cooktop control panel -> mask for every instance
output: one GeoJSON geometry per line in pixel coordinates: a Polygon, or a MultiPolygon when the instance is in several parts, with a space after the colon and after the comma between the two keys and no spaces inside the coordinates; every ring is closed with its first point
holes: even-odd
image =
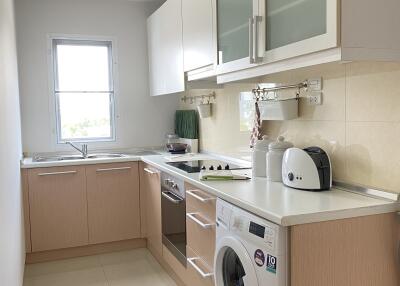
{"type": "Polygon", "coordinates": [[[167,164],[182,170],[188,173],[197,173],[201,171],[202,170],[230,170],[247,169],[251,168],[250,163],[247,165],[244,164],[242,165],[230,163],[218,160],[194,160],[192,161],[167,162],[167,164]]]}

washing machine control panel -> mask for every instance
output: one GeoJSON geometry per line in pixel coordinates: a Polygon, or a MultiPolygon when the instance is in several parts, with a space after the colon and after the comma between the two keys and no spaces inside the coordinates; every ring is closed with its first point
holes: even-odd
{"type": "Polygon", "coordinates": [[[264,238],[265,232],[265,227],[254,222],[250,221],[249,227],[249,231],[250,233],[255,235],[261,238],[264,238]]]}
{"type": "Polygon", "coordinates": [[[262,225],[252,221],[249,222],[249,227],[248,232],[253,235],[260,239],[263,239],[266,244],[267,248],[271,249],[269,250],[274,250],[275,246],[275,231],[272,227],[262,225]]]}

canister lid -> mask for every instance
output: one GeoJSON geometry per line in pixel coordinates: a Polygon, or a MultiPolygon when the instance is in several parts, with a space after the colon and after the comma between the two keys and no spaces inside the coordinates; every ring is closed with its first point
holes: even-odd
{"type": "Polygon", "coordinates": [[[291,142],[287,141],[284,140],[286,139],[282,136],[278,136],[277,140],[276,141],[269,144],[269,150],[285,150],[294,146],[291,142]]]}
{"type": "Polygon", "coordinates": [[[268,150],[269,145],[271,142],[271,140],[269,140],[267,135],[263,135],[261,140],[257,140],[256,144],[255,144],[254,148],[258,150],[268,150]]]}

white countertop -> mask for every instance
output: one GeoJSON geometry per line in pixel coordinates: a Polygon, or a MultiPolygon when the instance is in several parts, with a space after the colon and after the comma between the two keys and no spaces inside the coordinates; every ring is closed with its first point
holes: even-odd
{"type": "MultiPolygon", "coordinates": [[[[286,187],[281,183],[270,182],[263,178],[256,178],[246,181],[200,181],[197,173],[190,174],[166,164],[166,154],[159,155],[129,155],[119,158],[89,159],[49,162],[33,162],[31,158],[25,158],[21,163],[21,168],[30,168],[107,163],[134,161],[143,161],[160,170],[176,176],[188,182],[193,185],[235,205],[266,219],[283,226],[289,226],[308,223],[332,220],[392,212],[400,211],[400,203],[366,196],[333,188],[329,191],[319,192],[302,191],[286,187]]],[[[203,154],[178,158],[175,160],[193,159],[203,159],[214,156],[203,154]]],[[[236,171],[245,175],[249,170],[236,171]]]]}
{"type": "MultiPolygon", "coordinates": [[[[233,204],[266,219],[283,226],[288,226],[316,222],[348,218],[369,215],[392,212],[400,210],[400,204],[396,202],[380,199],[370,197],[333,188],[331,191],[315,192],[303,191],[285,187],[282,183],[270,182],[263,178],[256,178],[246,181],[200,181],[198,178],[198,173],[189,174],[176,168],[167,165],[164,156],[144,156],[142,160],[160,170],[171,174],[183,179],[193,185],[233,204]]],[[[242,174],[247,174],[248,170],[236,171],[242,174]]]]}

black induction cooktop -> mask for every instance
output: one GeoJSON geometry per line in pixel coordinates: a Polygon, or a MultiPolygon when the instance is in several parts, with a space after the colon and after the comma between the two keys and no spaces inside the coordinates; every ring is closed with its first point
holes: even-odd
{"type": "Polygon", "coordinates": [[[246,165],[244,163],[243,165],[228,163],[223,161],[217,160],[195,160],[193,161],[187,161],[171,162],[167,162],[167,164],[182,170],[188,173],[197,173],[201,171],[202,170],[232,170],[245,169],[249,169],[251,168],[250,163],[246,165]]]}

